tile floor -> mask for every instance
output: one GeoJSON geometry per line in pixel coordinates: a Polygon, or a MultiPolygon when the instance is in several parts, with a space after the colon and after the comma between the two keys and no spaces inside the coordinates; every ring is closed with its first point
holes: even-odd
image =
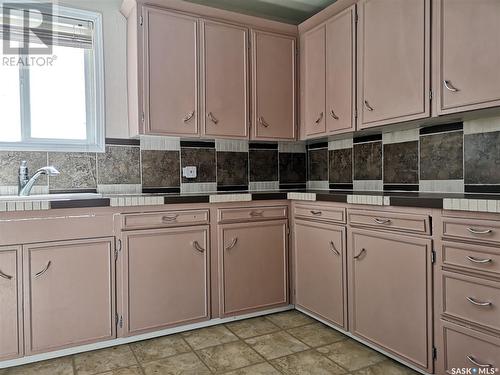
{"type": "Polygon", "coordinates": [[[277,375],[281,374],[306,375],[350,374],[355,375],[409,375],[417,373],[358,343],[297,311],[292,311],[231,323],[96,351],[14,368],[0,370],[0,375],[194,375],[215,374],[252,375],[277,375]]]}

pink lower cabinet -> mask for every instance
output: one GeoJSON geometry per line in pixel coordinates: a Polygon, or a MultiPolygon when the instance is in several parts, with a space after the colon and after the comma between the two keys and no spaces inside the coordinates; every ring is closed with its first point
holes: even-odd
{"type": "Polygon", "coordinates": [[[240,314],[261,309],[266,309],[288,304],[288,227],[287,220],[274,220],[245,223],[219,225],[219,247],[220,291],[221,311],[224,316],[240,314]]]}
{"type": "Polygon", "coordinates": [[[21,300],[22,296],[21,289],[21,252],[20,247],[2,247],[0,250],[0,361],[15,358],[21,356],[23,352],[22,345],[22,321],[21,317],[22,311],[22,305],[21,300]]]}
{"type": "Polygon", "coordinates": [[[342,328],[347,328],[346,324],[345,261],[346,257],[345,240],[345,228],[321,223],[297,220],[294,226],[294,254],[295,276],[295,305],[300,307],[342,328]]]}
{"type": "Polygon", "coordinates": [[[350,331],[357,336],[368,341],[414,365],[429,372],[433,370],[432,349],[432,263],[431,259],[432,243],[430,239],[390,233],[353,229],[348,238],[349,247],[348,254],[350,331]]]}
{"type": "Polygon", "coordinates": [[[114,240],[109,238],[53,242],[23,246],[24,278],[24,290],[25,344],[26,354],[33,354],[115,338],[115,292],[114,283],[115,277],[114,240]]]}
{"type": "Polygon", "coordinates": [[[190,226],[178,228],[171,228],[125,232],[122,237],[123,245],[122,283],[123,307],[123,334],[127,336],[158,330],[172,326],[196,322],[209,319],[208,300],[208,288],[209,226],[190,226]]]}

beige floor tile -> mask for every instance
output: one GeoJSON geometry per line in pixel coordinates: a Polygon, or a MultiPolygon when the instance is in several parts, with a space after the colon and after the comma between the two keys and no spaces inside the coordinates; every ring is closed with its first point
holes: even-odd
{"type": "Polygon", "coordinates": [[[272,361],[272,364],[285,374],[290,375],[325,375],[346,374],[345,370],[317,352],[313,350],[310,350],[285,357],[276,359],[272,361]]]}
{"type": "Polygon", "coordinates": [[[226,373],[226,375],[280,375],[280,372],[278,371],[274,368],[268,363],[262,363],[255,365],[251,366],[241,369],[233,371],[226,373]]]}
{"type": "Polygon", "coordinates": [[[262,335],[278,331],[281,329],[269,320],[263,317],[255,318],[239,321],[226,324],[227,327],[234,333],[241,338],[245,339],[248,338],[262,335]]]}
{"type": "Polygon", "coordinates": [[[137,366],[133,366],[133,367],[117,369],[103,373],[99,374],[100,375],[142,375],[141,369],[137,366]]]}
{"type": "Polygon", "coordinates": [[[65,357],[36,363],[10,368],[4,374],[13,375],[73,375],[73,367],[71,357],[65,357]]]}
{"type": "Polygon", "coordinates": [[[191,351],[190,347],[185,342],[181,335],[170,335],[172,336],[167,336],[134,343],[130,345],[137,358],[140,362],[147,362],[191,351]]]}
{"type": "Polygon", "coordinates": [[[249,345],[253,347],[256,351],[267,359],[272,359],[288,355],[309,349],[307,345],[304,344],[286,332],[282,331],[245,340],[249,345]]]}
{"type": "Polygon", "coordinates": [[[146,375],[209,375],[210,373],[209,369],[205,366],[193,352],[183,354],[147,363],[142,365],[146,375]]]}
{"type": "Polygon", "coordinates": [[[186,332],[182,334],[184,338],[193,349],[197,350],[230,342],[236,341],[238,340],[237,336],[236,336],[225,327],[221,325],[217,326],[209,327],[197,330],[186,332]]]}
{"type": "Polygon", "coordinates": [[[74,356],[75,366],[78,375],[93,375],[121,368],[130,367],[138,364],[129,346],[127,345],[122,345],[114,347],[80,354],[74,356]]]}
{"type": "Polygon", "coordinates": [[[263,362],[263,358],[261,357],[247,345],[241,341],[240,341],[207,348],[197,351],[198,354],[204,363],[214,372],[223,372],[237,369],[261,362],[263,362]]]}
{"type": "Polygon", "coordinates": [[[308,325],[299,327],[291,329],[286,331],[303,342],[312,347],[316,347],[326,345],[346,339],[348,337],[341,333],[321,323],[315,323],[308,325]]]}
{"type": "Polygon", "coordinates": [[[357,370],[361,368],[376,364],[386,359],[386,357],[362,344],[350,339],[348,340],[339,342],[323,347],[316,349],[321,353],[325,355],[333,361],[350,371],[357,370]]]}
{"type": "Polygon", "coordinates": [[[418,375],[418,373],[409,368],[402,365],[391,360],[388,360],[369,367],[365,368],[353,373],[355,375],[418,375]]]}
{"type": "Polygon", "coordinates": [[[303,314],[296,310],[291,310],[284,312],[275,314],[267,316],[266,318],[271,320],[275,324],[283,329],[287,329],[296,327],[308,324],[314,322],[314,320],[306,315],[303,314]]]}

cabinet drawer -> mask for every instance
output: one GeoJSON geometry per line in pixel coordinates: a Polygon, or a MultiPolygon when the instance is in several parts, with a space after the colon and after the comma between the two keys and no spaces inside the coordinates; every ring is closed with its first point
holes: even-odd
{"type": "Polygon", "coordinates": [[[363,226],[388,230],[421,234],[431,234],[429,216],[424,215],[396,213],[379,211],[357,210],[350,210],[348,216],[350,225],[355,226],[363,226]]]}
{"type": "Polygon", "coordinates": [[[500,250],[496,248],[478,245],[464,244],[448,242],[443,242],[443,262],[445,265],[458,267],[466,269],[490,273],[494,274],[496,276],[500,276],[500,250]]]}
{"type": "Polygon", "coordinates": [[[279,206],[281,207],[258,207],[236,208],[227,208],[218,210],[218,223],[227,222],[246,221],[250,221],[268,219],[282,219],[287,218],[287,207],[279,206]]]}
{"type": "Polygon", "coordinates": [[[448,272],[443,272],[443,306],[444,314],[492,329],[500,332],[500,283],[463,275],[455,274],[448,272]]]}
{"type": "Polygon", "coordinates": [[[153,228],[188,225],[199,224],[207,224],[209,220],[209,214],[208,210],[187,210],[185,211],[169,211],[150,213],[124,215],[122,224],[122,228],[126,230],[136,229],[153,228]]]}
{"type": "MultiPolygon", "coordinates": [[[[451,369],[464,368],[477,368],[483,365],[488,371],[500,367],[500,339],[493,337],[462,327],[450,324],[446,324],[443,328],[444,348],[444,366],[447,374],[453,373],[451,369]]],[[[483,372],[485,374],[494,372],[483,372]]]]}
{"type": "Polygon", "coordinates": [[[294,216],[297,218],[311,219],[321,221],[328,221],[342,223],[346,223],[346,214],[344,208],[336,207],[329,207],[317,205],[296,205],[294,209],[294,216]]]}
{"type": "Polygon", "coordinates": [[[443,217],[443,236],[446,238],[457,238],[459,239],[499,243],[500,241],[500,221],[485,220],[465,219],[443,217]]]}

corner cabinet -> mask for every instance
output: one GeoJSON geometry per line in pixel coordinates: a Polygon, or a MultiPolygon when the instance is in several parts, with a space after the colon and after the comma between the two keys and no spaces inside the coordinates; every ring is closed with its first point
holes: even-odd
{"type": "Polygon", "coordinates": [[[357,4],[359,17],[358,26],[358,130],[394,123],[422,119],[430,116],[430,0],[408,0],[404,1],[384,0],[362,0],[357,4]]]}

